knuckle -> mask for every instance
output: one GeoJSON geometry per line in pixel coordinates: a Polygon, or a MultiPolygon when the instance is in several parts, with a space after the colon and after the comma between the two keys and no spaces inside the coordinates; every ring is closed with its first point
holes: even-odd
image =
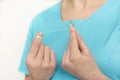
{"type": "Polygon", "coordinates": [[[36,68],[40,67],[40,64],[39,63],[35,63],[31,66],[34,68],[36,68]]]}
{"type": "Polygon", "coordinates": [[[70,61],[75,62],[73,61],[78,61],[80,59],[79,55],[73,55],[70,57],[70,61]]]}
{"type": "Polygon", "coordinates": [[[31,66],[31,59],[29,55],[26,57],[26,64],[29,66],[31,66]]]}
{"type": "Polygon", "coordinates": [[[32,44],[34,47],[39,47],[40,46],[40,42],[35,40],[34,40],[32,44]]]}
{"type": "Polygon", "coordinates": [[[37,62],[33,62],[32,59],[29,58],[29,55],[26,59],[26,65],[31,68],[35,68],[40,67],[41,64],[37,62]]]}
{"type": "Polygon", "coordinates": [[[41,44],[41,48],[44,49],[45,49],[45,45],[42,43],[41,44]]]}
{"type": "Polygon", "coordinates": [[[54,68],[56,67],[56,63],[52,64],[51,65],[51,66],[49,67],[54,68]]]}
{"type": "Polygon", "coordinates": [[[68,66],[69,65],[70,65],[69,61],[66,59],[67,60],[63,61],[62,66],[63,68],[68,66]]]}
{"type": "Polygon", "coordinates": [[[26,63],[27,67],[32,68],[33,66],[33,65],[30,61],[26,63]]]}
{"type": "Polygon", "coordinates": [[[78,56],[73,55],[71,58],[71,59],[76,60],[78,56]]]}
{"type": "Polygon", "coordinates": [[[44,45],[45,44],[41,43],[40,49],[44,49],[44,45]]]}
{"type": "Polygon", "coordinates": [[[48,63],[44,63],[42,66],[42,68],[46,68],[44,69],[50,68],[50,67],[48,63]]]}
{"type": "Polygon", "coordinates": [[[34,69],[39,68],[41,67],[40,63],[35,62],[31,64],[30,67],[34,69]]]}
{"type": "Polygon", "coordinates": [[[66,66],[64,62],[62,64],[62,68],[64,68],[66,66]]]}
{"type": "Polygon", "coordinates": [[[62,68],[66,68],[67,67],[66,63],[62,63],[62,68]]]}
{"type": "Polygon", "coordinates": [[[50,47],[48,46],[46,46],[46,49],[50,49],[50,47]]]}
{"type": "Polygon", "coordinates": [[[27,66],[31,66],[31,62],[27,60],[26,59],[26,64],[27,66]]]}

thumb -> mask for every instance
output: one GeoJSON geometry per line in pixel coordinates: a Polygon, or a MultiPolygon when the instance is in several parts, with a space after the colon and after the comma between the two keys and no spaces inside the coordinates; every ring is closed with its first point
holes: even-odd
{"type": "Polygon", "coordinates": [[[78,51],[79,50],[78,43],[77,35],[76,35],[74,26],[71,24],[70,27],[70,46],[71,50],[70,48],[72,54],[73,53],[75,52],[73,51],[78,51]]]}

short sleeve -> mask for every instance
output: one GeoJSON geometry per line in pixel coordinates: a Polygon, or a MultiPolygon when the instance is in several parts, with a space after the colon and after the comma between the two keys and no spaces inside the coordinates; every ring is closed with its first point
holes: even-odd
{"type": "Polygon", "coordinates": [[[25,74],[29,74],[29,71],[28,70],[25,61],[26,63],[26,57],[29,51],[30,47],[35,35],[36,35],[37,32],[42,32],[47,29],[48,29],[48,27],[46,28],[45,26],[50,23],[51,23],[52,20],[50,20],[49,15],[50,17],[52,13],[53,15],[53,11],[51,10],[54,10],[54,7],[50,7],[52,8],[49,8],[39,13],[35,16],[31,22],[28,32],[26,42],[24,48],[23,53],[20,64],[19,69],[19,71],[25,74]],[[46,25],[46,21],[48,21],[47,23],[46,25]]]}
{"type": "Polygon", "coordinates": [[[44,30],[44,27],[41,26],[44,26],[45,22],[44,18],[46,17],[45,12],[46,11],[44,11],[40,13],[35,16],[32,20],[29,27],[26,40],[25,43],[24,48],[21,59],[20,63],[19,68],[18,70],[23,73],[28,75],[29,73],[28,69],[26,65],[26,57],[29,52],[30,47],[35,35],[36,35],[37,32],[40,32],[44,30]]]}
{"type": "Polygon", "coordinates": [[[32,30],[34,29],[32,29],[34,25],[33,26],[33,22],[31,22],[27,35],[27,36],[24,48],[23,53],[20,64],[19,69],[19,71],[25,74],[29,74],[29,72],[25,63],[26,57],[30,48],[33,37],[33,31],[32,30]]]}

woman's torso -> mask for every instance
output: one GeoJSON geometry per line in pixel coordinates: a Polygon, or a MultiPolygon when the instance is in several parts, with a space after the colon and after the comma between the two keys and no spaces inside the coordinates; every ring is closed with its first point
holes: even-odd
{"type": "Polygon", "coordinates": [[[33,35],[34,37],[37,32],[43,32],[43,38],[42,42],[47,45],[49,45],[54,51],[55,49],[57,60],[57,67],[55,72],[51,79],[52,80],[79,80],[74,76],[73,76],[62,69],[61,66],[62,58],[65,50],[66,50],[69,43],[70,34],[69,33],[69,24],[74,24],[80,35],[83,39],[86,44],[90,50],[96,62],[96,63],[102,72],[107,76],[114,80],[120,80],[120,18],[120,1],[118,0],[109,0],[92,15],[87,19],[80,19],[76,20],[62,21],[61,16],[60,3],[58,3],[50,8],[46,10],[39,15],[36,16],[33,22],[34,22],[34,26],[32,27],[33,35]]]}

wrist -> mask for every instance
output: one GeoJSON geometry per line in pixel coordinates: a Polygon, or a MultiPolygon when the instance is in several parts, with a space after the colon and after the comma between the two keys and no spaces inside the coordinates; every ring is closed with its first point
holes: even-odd
{"type": "Polygon", "coordinates": [[[31,78],[31,80],[50,80],[48,79],[37,79],[31,78]]]}
{"type": "Polygon", "coordinates": [[[80,79],[85,80],[112,80],[106,76],[101,72],[93,72],[91,73],[90,74],[83,77],[79,77],[80,79]]]}
{"type": "MultiPolygon", "coordinates": [[[[33,80],[39,80],[37,79],[30,79],[33,80]]],[[[47,80],[45,79],[38,79],[41,80],[47,80]]],[[[48,80],[49,80],[49,79],[48,78],[48,80]]]]}
{"type": "MultiPolygon", "coordinates": [[[[96,74],[95,77],[91,78],[91,80],[110,80],[108,77],[101,73],[100,74],[96,74]]],[[[91,75],[91,77],[92,77],[92,76],[91,75]]]]}

